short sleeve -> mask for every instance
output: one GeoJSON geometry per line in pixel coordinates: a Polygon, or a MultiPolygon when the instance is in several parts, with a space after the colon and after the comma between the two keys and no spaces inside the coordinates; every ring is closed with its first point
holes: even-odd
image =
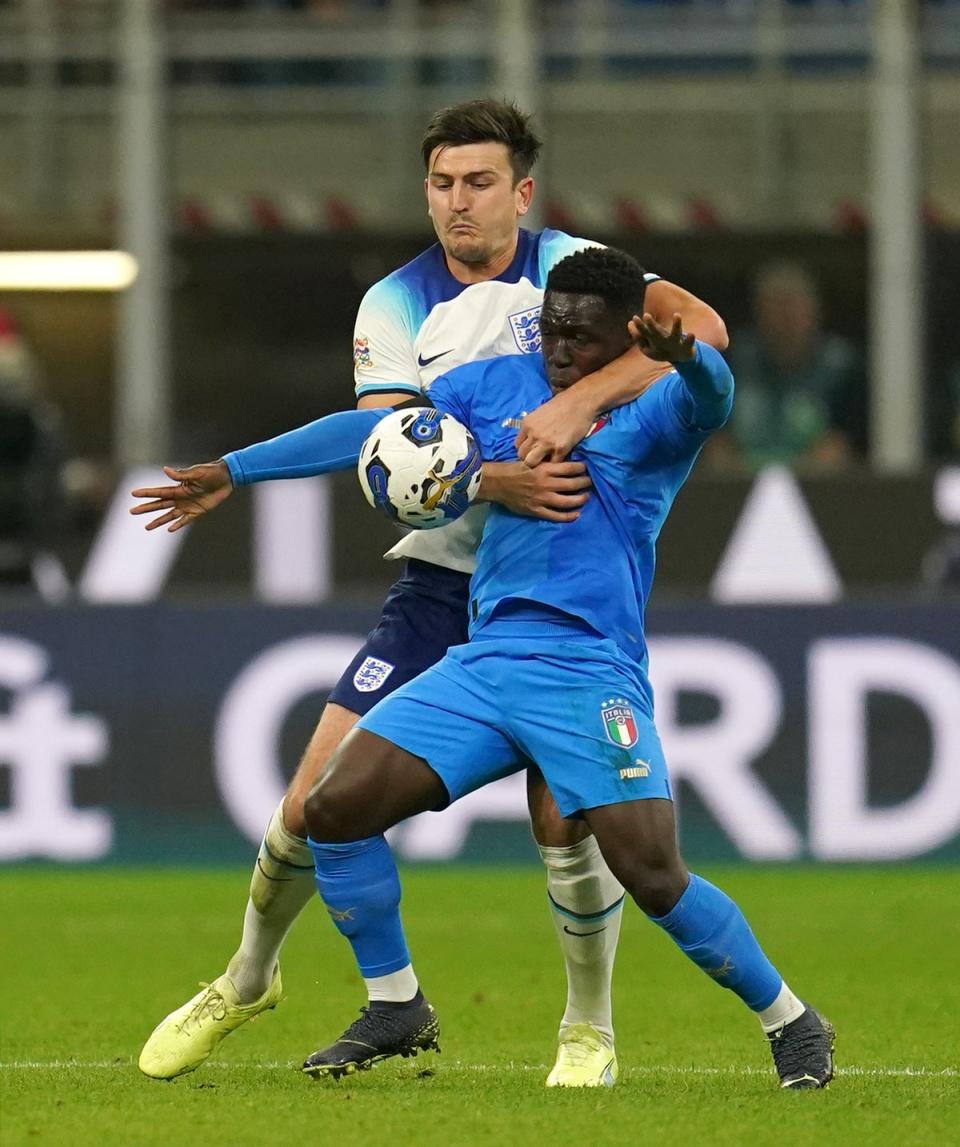
{"type": "Polygon", "coordinates": [[[358,310],[354,334],[353,353],[355,389],[358,398],[371,394],[393,392],[421,393],[421,383],[413,347],[414,333],[405,290],[401,284],[388,278],[376,284],[367,291],[358,310]]]}

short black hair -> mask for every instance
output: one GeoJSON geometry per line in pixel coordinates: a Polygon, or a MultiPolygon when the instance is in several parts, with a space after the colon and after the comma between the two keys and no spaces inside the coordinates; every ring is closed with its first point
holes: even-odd
{"type": "Polygon", "coordinates": [[[467,101],[438,110],[430,120],[421,143],[421,151],[425,168],[429,170],[430,156],[437,147],[455,147],[474,143],[493,142],[504,144],[508,150],[515,181],[526,178],[536,162],[542,142],[532,129],[529,116],[520,111],[514,103],[486,98],[467,101]]]}
{"type": "Polygon", "coordinates": [[[633,314],[642,312],[646,285],[646,273],[637,260],[623,251],[607,247],[587,247],[563,258],[549,272],[546,283],[546,292],[593,295],[601,297],[609,308],[633,314]]]}

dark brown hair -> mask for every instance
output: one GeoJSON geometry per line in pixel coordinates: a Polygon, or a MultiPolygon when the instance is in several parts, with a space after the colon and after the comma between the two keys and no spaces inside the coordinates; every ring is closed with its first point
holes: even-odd
{"type": "Polygon", "coordinates": [[[538,157],[541,141],[530,126],[530,117],[521,112],[513,103],[485,98],[468,101],[440,109],[432,117],[426,129],[421,145],[424,166],[428,169],[431,153],[438,147],[455,147],[473,143],[492,142],[505,144],[516,182],[528,176],[538,157]]]}

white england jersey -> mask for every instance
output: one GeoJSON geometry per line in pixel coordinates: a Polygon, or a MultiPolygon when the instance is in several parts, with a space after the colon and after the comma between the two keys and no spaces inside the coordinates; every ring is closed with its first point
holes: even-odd
{"type": "MultiPolygon", "coordinates": [[[[495,279],[468,285],[458,282],[448,269],[441,246],[437,243],[406,265],[374,284],[367,292],[358,311],[354,341],[355,382],[357,398],[377,393],[406,392],[415,395],[428,390],[435,378],[462,364],[503,355],[540,352],[539,316],[548,272],[557,262],[575,251],[598,244],[549,229],[536,234],[520,229],[516,254],[508,268],[495,279]]],[[[471,508],[461,519],[440,529],[411,532],[388,552],[387,558],[413,558],[472,574],[475,558],[488,507],[480,505],[471,508]]]]}

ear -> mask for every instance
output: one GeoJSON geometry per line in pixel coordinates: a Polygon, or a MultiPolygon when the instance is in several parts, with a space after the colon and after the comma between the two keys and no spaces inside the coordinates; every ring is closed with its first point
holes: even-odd
{"type": "Polygon", "coordinates": [[[427,177],[425,177],[423,183],[425,197],[427,200],[427,213],[429,217],[431,214],[429,203],[429,181],[427,177]]]}
{"type": "Polygon", "coordinates": [[[534,190],[534,182],[533,178],[528,176],[518,182],[515,189],[517,215],[522,216],[528,212],[532,201],[534,190]]]}

